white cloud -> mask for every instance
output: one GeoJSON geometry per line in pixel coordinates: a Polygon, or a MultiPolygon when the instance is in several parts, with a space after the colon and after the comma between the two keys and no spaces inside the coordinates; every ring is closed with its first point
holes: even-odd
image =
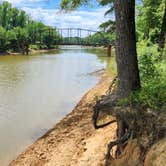
{"type": "Polygon", "coordinates": [[[62,27],[79,28],[83,28],[96,30],[101,23],[106,20],[108,19],[106,18],[104,18],[104,12],[108,9],[106,8],[102,8],[90,11],[74,11],[69,13],[65,13],[61,12],[57,9],[44,9],[40,8],[34,9],[26,7],[21,8],[26,11],[33,19],[41,21],[46,24],[49,25],[58,27],[62,27]]]}
{"type": "MultiPolygon", "coordinates": [[[[22,2],[24,0],[6,0],[7,1],[13,4],[17,4],[22,2]]],[[[4,0],[0,0],[0,4],[1,3],[4,1],[6,1],[4,0]]]]}
{"type": "Polygon", "coordinates": [[[54,26],[55,26],[58,28],[82,28],[86,29],[97,30],[98,26],[103,22],[109,18],[104,18],[104,14],[108,7],[99,8],[86,10],[87,9],[82,10],[78,10],[68,13],[60,12],[60,10],[58,9],[49,9],[38,7],[33,5],[33,7],[24,5],[24,2],[39,2],[49,1],[47,0],[9,0],[7,1],[12,2],[13,6],[14,4],[17,6],[16,4],[21,4],[20,8],[25,11],[34,19],[42,22],[47,25],[54,26]]]}
{"type": "Polygon", "coordinates": [[[48,0],[0,0],[0,3],[4,2],[2,1],[7,1],[12,4],[15,5],[22,3],[23,3],[27,2],[25,3],[30,2],[43,2],[48,0]]]}

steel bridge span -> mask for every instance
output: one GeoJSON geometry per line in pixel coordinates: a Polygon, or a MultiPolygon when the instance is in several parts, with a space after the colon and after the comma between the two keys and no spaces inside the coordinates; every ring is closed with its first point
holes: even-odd
{"type": "Polygon", "coordinates": [[[91,41],[91,36],[97,33],[100,34],[101,34],[101,32],[93,30],[80,28],[59,28],[55,29],[57,30],[60,36],[61,40],[60,45],[94,45],[91,41]],[[84,40],[85,39],[87,40],[84,40]]]}

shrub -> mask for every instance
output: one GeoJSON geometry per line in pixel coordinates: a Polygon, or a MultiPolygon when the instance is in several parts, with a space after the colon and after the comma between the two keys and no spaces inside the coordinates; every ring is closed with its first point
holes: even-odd
{"type": "Polygon", "coordinates": [[[0,52],[4,52],[7,51],[8,39],[7,33],[5,29],[4,28],[0,26],[0,52]]]}
{"type": "Polygon", "coordinates": [[[157,51],[157,46],[152,46],[154,47],[141,47],[141,49],[139,49],[139,64],[141,83],[141,89],[132,93],[127,99],[121,100],[119,102],[120,105],[129,105],[127,104],[136,105],[141,105],[145,106],[154,110],[158,110],[164,108],[166,108],[166,89],[166,67],[165,69],[166,63],[166,59],[161,60],[157,51]]]}

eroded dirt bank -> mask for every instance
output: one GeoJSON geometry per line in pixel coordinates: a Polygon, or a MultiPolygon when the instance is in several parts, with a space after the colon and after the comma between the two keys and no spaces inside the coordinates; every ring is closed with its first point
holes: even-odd
{"type": "Polygon", "coordinates": [[[115,135],[116,125],[114,124],[111,125],[99,130],[95,130],[92,125],[92,115],[93,111],[92,108],[95,103],[96,97],[104,94],[107,90],[109,86],[111,81],[111,77],[105,74],[102,77],[97,85],[86,94],[84,96],[72,112],[68,115],[62,120],[50,131],[41,138],[37,140],[34,144],[27,148],[22,154],[18,156],[18,158],[10,163],[10,166],[44,166],[42,165],[51,166],[96,166],[104,165],[105,154],[108,142],[115,139],[115,135]]]}

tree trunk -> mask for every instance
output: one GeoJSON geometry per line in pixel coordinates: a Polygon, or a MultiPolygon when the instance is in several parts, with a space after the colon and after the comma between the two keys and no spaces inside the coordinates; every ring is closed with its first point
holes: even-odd
{"type": "Polygon", "coordinates": [[[159,38],[159,42],[158,49],[159,51],[163,49],[164,48],[166,33],[166,0],[165,3],[165,9],[164,13],[163,20],[162,24],[159,38]]]}
{"type": "Polygon", "coordinates": [[[135,0],[114,0],[115,11],[116,23],[116,59],[117,63],[118,79],[119,80],[117,93],[118,97],[123,98],[128,97],[131,91],[132,91],[136,90],[140,88],[140,81],[139,74],[137,57],[136,46],[135,22],[135,0]]]}

